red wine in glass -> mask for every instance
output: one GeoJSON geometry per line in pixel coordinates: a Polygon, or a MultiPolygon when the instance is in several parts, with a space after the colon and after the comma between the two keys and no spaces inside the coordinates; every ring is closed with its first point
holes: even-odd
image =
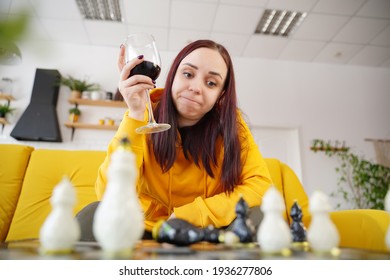
{"type": "Polygon", "coordinates": [[[160,66],[159,66],[156,64],[149,61],[143,61],[143,62],[134,67],[131,71],[129,77],[135,75],[144,75],[149,77],[154,81],[159,77],[161,70],[160,66]]]}
{"type": "MultiPolygon", "coordinates": [[[[135,66],[131,71],[129,77],[135,75],[144,75],[150,77],[154,82],[159,77],[161,70],[161,60],[154,38],[150,34],[142,33],[137,33],[128,36],[125,43],[126,47],[126,63],[131,60],[141,56],[142,55],[145,61],[135,66]]],[[[147,101],[148,119],[148,124],[137,128],[135,132],[144,134],[166,131],[171,127],[169,124],[162,123],[158,123],[154,120],[152,104],[150,98],[149,90],[145,91],[147,101]]]]}

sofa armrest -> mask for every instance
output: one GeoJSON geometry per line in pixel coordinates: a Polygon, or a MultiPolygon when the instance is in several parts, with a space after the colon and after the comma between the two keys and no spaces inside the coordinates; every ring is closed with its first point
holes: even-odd
{"type": "Polygon", "coordinates": [[[0,147],[0,217],[0,242],[5,241],[13,217],[22,187],[23,182],[30,156],[34,148],[29,146],[14,144],[1,144],[0,147]]]}
{"type": "Polygon", "coordinates": [[[97,171],[105,156],[105,151],[79,150],[65,150],[43,149],[37,149],[32,152],[24,178],[22,188],[6,239],[6,241],[10,241],[33,238],[38,238],[40,229],[46,218],[52,210],[51,199],[53,190],[65,175],[70,179],[76,191],[77,201],[73,211],[74,214],[78,213],[84,207],[92,202],[97,200],[94,186],[96,179],[97,171]]]}
{"type": "Polygon", "coordinates": [[[385,237],[390,224],[390,213],[382,210],[364,209],[355,209],[353,210],[344,210],[331,212],[330,215],[338,230],[340,235],[340,247],[346,247],[364,249],[386,252],[387,248],[385,242],[385,237]]]}

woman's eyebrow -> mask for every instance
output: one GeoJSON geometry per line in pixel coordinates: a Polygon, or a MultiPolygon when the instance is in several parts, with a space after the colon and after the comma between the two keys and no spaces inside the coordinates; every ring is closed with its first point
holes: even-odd
{"type": "Polygon", "coordinates": [[[219,76],[221,80],[223,80],[222,75],[217,72],[211,71],[210,70],[209,74],[219,76]]]}
{"type": "Polygon", "coordinates": [[[183,65],[187,65],[193,68],[198,70],[198,67],[190,63],[183,63],[183,65]]]}
{"type": "MultiPolygon", "coordinates": [[[[223,81],[222,75],[220,73],[212,71],[209,71],[209,74],[219,76],[223,81]]],[[[183,65],[185,65],[190,66],[190,67],[195,69],[198,70],[198,67],[192,64],[187,62],[188,63],[183,63],[183,65]]]]}

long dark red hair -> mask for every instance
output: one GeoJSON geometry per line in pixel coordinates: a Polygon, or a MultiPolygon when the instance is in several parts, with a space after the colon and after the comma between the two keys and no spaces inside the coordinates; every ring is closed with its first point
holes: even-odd
{"type": "Polygon", "coordinates": [[[164,91],[159,104],[155,107],[155,117],[158,122],[167,123],[171,124],[171,130],[150,135],[155,157],[163,172],[167,172],[171,168],[175,161],[176,157],[176,145],[182,145],[184,153],[187,159],[192,159],[198,166],[203,165],[207,173],[210,177],[214,178],[214,171],[217,167],[217,157],[218,151],[222,150],[224,154],[220,179],[220,186],[225,192],[230,193],[236,185],[240,183],[240,175],[242,170],[241,155],[241,147],[239,137],[239,125],[237,113],[237,97],[236,93],[234,72],[231,58],[228,52],[222,45],[210,40],[198,40],[188,45],[183,49],[179,53],[174,60],[168,74],[164,91]],[[177,112],[172,99],[171,88],[178,68],[182,60],[190,53],[199,48],[208,48],[218,51],[225,61],[228,70],[223,92],[216,102],[213,108],[195,125],[189,128],[189,135],[179,143],[177,112]],[[218,147],[217,143],[218,139],[222,139],[223,147],[218,147]]]}

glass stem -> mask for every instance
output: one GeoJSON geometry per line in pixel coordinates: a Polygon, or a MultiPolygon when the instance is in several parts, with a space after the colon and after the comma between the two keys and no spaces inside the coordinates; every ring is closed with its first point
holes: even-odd
{"type": "Polygon", "coordinates": [[[151,124],[151,123],[154,124],[156,123],[154,117],[151,101],[150,97],[149,90],[145,90],[147,100],[148,112],[148,123],[151,124]]]}

